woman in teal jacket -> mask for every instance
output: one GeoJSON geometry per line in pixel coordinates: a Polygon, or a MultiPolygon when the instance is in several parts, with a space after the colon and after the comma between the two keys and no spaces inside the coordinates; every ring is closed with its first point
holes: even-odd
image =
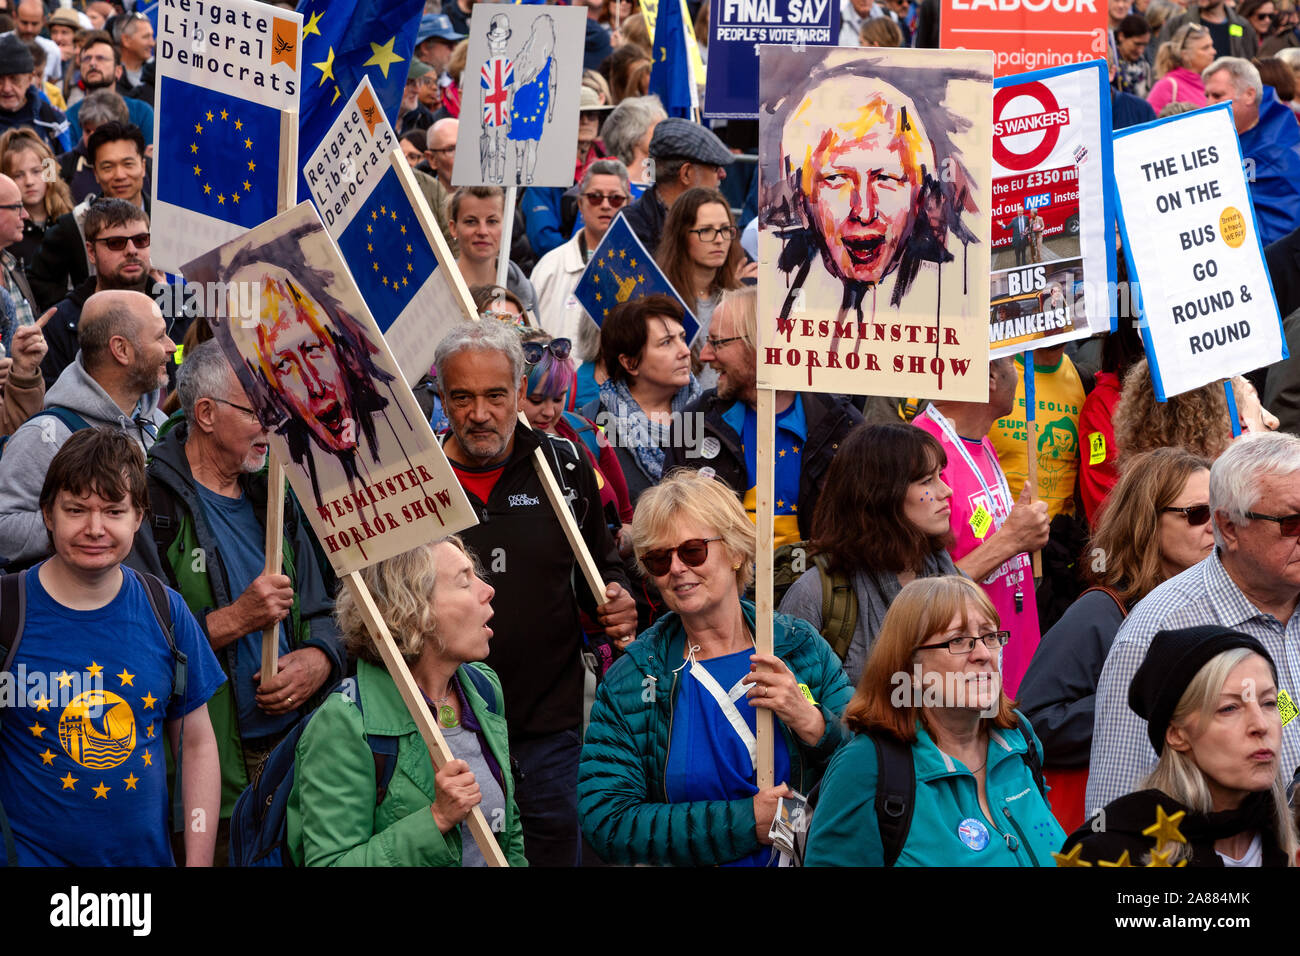
{"type": "Polygon", "coordinates": [[[634,552],[672,611],[644,633],[609,670],[597,693],[579,767],[578,803],[581,826],[593,848],[609,862],[685,865],[765,865],[772,860],[768,834],[779,798],[791,787],[805,794],[815,784],[832,752],[847,738],[838,718],[852,693],[837,657],[809,624],[784,616],[775,617],[773,657],[754,653],[754,607],[739,597],[752,575],[755,528],[733,493],[723,484],[681,469],[642,494],[631,529],[634,552]],[[754,772],[756,707],[774,713],[776,786],[759,791],[754,772]]]}
{"type": "Polygon", "coordinates": [[[889,609],[854,696],[845,713],[845,724],[858,735],[830,761],[813,814],[804,863],[808,866],[1050,866],[1065,834],[1053,815],[1032,768],[1041,766],[1041,747],[1029,724],[1000,689],[999,653],[1009,637],[981,588],[966,578],[949,576],[914,581],[904,588],[889,609]],[[896,860],[888,860],[876,807],[879,773],[874,735],[909,745],[916,779],[911,819],[896,860]]]}
{"type": "Polygon", "coordinates": [[[331,694],[307,725],[297,746],[295,778],[287,813],[287,839],[294,864],[312,866],[484,866],[484,857],[463,823],[473,806],[480,806],[510,866],[525,866],[522,831],[514,796],[499,678],[482,661],[489,651],[492,588],[482,581],[459,539],[453,536],[415,549],[367,568],[360,573],[456,759],[436,771],[415,723],[381,661],[350,591],[341,591],[334,610],[351,651],[359,657],[356,688],[361,707],[342,693],[331,694]],[[382,800],[378,800],[375,756],[367,737],[397,738],[395,767],[382,800]]]}

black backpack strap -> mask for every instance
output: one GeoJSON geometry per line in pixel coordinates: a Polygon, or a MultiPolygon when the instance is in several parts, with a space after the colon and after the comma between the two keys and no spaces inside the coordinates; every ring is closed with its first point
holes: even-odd
{"type": "MultiPolygon", "coordinates": [[[[378,807],[384,800],[396,768],[398,745],[398,738],[393,736],[367,733],[366,738],[372,753],[375,769],[376,795],[375,806],[378,807]]],[[[364,709],[357,679],[354,675],[345,679],[339,685],[337,690],[350,700],[357,708],[360,714],[364,717],[364,709]]]]}
{"type": "Polygon", "coordinates": [[[1047,791],[1041,759],[1032,735],[1025,730],[1027,723],[1023,714],[1016,710],[1018,718],[1017,729],[1026,742],[1027,750],[1021,757],[1031,773],[1040,793],[1046,798],[1047,791]]]}
{"type": "Polygon", "coordinates": [[[9,672],[20,642],[25,621],[25,571],[0,576],[0,673],[9,672]]]}
{"type": "Polygon", "coordinates": [[[487,705],[489,712],[495,715],[500,715],[500,702],[497,697],[496,691],[488,677],[476,668],[465,663],[458,669],[458,673],[466,677],[487,705]]]}
{"type": "Polygon", "coordinates": [[[901,853],[909,832],[915,803],[916,783],[912,747],[887,734],[870,734],[877,753],[878,771],[875,805],[883,851],[883,866],[893,866],[901,853]]]}

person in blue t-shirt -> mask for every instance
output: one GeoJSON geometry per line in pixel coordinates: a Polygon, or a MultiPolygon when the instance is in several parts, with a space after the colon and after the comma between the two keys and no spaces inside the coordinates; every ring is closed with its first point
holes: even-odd
{"type": "Polygon", "coordinates": [[[122,566],[148,506],[143,456],[133,439],[114,429],[87,428],[74,433],[50,463],[39,502],[55,554],[23,575],[20,584],[26,595],[25,622],[8,672],[14,694],[0,711],[0,798],[11,823],[19,865],[170,866],[174,863],[169,837],[167,755],[181,751],[179,778],[186,864],[211,865],[220,795],[219,757],[205,702],[225,679],[194,618],[176,592],[166,590],[176,654],[154,613],[144,577],[122,566]],[[177,665],[183,655],[185,682],[177,665]]]}

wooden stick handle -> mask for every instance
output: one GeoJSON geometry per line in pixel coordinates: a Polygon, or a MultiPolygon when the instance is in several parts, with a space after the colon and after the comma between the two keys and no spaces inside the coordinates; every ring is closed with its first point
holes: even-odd
{"type": "MultiPolygon", "coordinates": [[[[284,469],[275,452],[270,451],[268,461],[268,487],[264,574],[281,574],[283,543],[283,522],[285,497],[284,486],[284,469]]],[[[261,664],[261,680],[264,685],[276,676],[281,622],[276,622],[263,629],[261,664]]]]}
{"type": "Polygon", "coordinates": [[[501,243],[498,256],[496,284],[506,288],[517,199],[518,186],[506,186],[505,192],[504,215],[502,226],[501,243]]]}
{"type": "MultiPolygon", "coordinates": [[[[756,600],[755,641],[757,653],[770,655],[774,653],[774,597],[773,586],[774,496],[775,391],[760,387],[757,391],[756,506],[757,529],[756,544],[756,600]]],[[[756,784],[761,791],[774,786],[774,729],[772,712],[765,708],[756,708],[756,784]]]]}
{"type": "MultiPolygon", "coordinates": [[[[438,727],[421,692],[401,655],[364,582],[358,573],[352,572],[344,577],[344,582],[361,614],[389,673],[394,682],[426,745],[435,769],[439,770],[454,757],[438,727]]],[[[480,807],[476,806],[471,810],[466,822],[473,837],[489,866],[505,867],[509,865],[480,807]]]]}

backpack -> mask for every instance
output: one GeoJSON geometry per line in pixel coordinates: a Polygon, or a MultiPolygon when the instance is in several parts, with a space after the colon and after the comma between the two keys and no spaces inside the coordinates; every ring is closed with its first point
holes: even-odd
{"type": "MultiPolygon", "coordinates": [[[[61,406],[50,406],[32,415],[27,421],[32,421],[38,418],[47,416],[56,418],[64,424],[70,431],[74,432],[90,427],[89,423],[76,413],[61,406]]],[[[11,435],[0,437],[0,457],[4,450],[11,435]]]]}
{"type": "MultiPolygon", "coordinates": [[[[856,626],[859,611],[857,597],[849,576],[838,569],[832,571],[828,555],[814,553],[811,560],[819,570],[822,593],[821,618],[822,624],[820,632],[842,662],[845,658],[856,626]]],[[[809,549],[809,542],[803,541],[779,547],[774,554],[773,565],[774,606],[779,606],[785,594],[802,573],[793,569],[795,554],[806,555],[809,549]]]]}
{"type": "MultiPolygon", "coordinates": [[[[26,607],[26,577],[28,570],[0,575],[0,675],[9,671],[23,637],[26,607]]],[[[167,701],[175,698],[184,699],[187,683],[187,657],[176,645],[166,585],[154,575],[137,571],[123,565],[123,574],[133,574],[144,586],[147,599],[157,624],[162,631],[174,662],[172,689],[167,701]]],[[[184,824],[184,808],[181,781],[181,760],[183,753],[183,720],[177,746],[176,766],[171,808],[173,829],[179,833],[184,824]]],[[[5,846],[6,859],[10,865],[15,865],[16,856],[8,822],[0,806],[0,824],[5,846]]]]}
{"type": "MultiPolygon", "coordinates": [[[[876,749],[878,776],[874,801],[883,853],[883,866],[894,866],[908,838],[915,803],[916,781],[912,747],[889,735],[868,733],[876,749]]],[[[1031,774],[1040,793],[1046,796],[1046,787],[1041,760],[1032,740],[1024,733],[1023,715],[1016,729],[1025,739],[1028,749],[1020,755],[1031,774]]],[[[797,848],[802,861],[812,816],[820,791],[820,780],[807,797],[803,829],[797,834],[797,848]]]]}
{"type": "MultiPolygon", "coordinates": [[[[230,820],[229,865],[233,867],[294,867],[287,843],[287,812],[295,776],[296,747],[307,724],[319,708],[302,720],[298,721],[274,747],[254,780],[237,798],[230,820]]],[[[374,759],[376,790],[375,808],[379,807],[385,798],[395,770],[398,750],[398,736],[367,734],[366,738],[374,759]]],[[[499,713],[499,703],[490,680],[473,666],[461,666],[456,673],[468,678],[493,715],[499,713]]],[[[341,693],[356,706],[359,713],[365,714],[356,676],[342,680],[331,693],[341,693]]]]}

